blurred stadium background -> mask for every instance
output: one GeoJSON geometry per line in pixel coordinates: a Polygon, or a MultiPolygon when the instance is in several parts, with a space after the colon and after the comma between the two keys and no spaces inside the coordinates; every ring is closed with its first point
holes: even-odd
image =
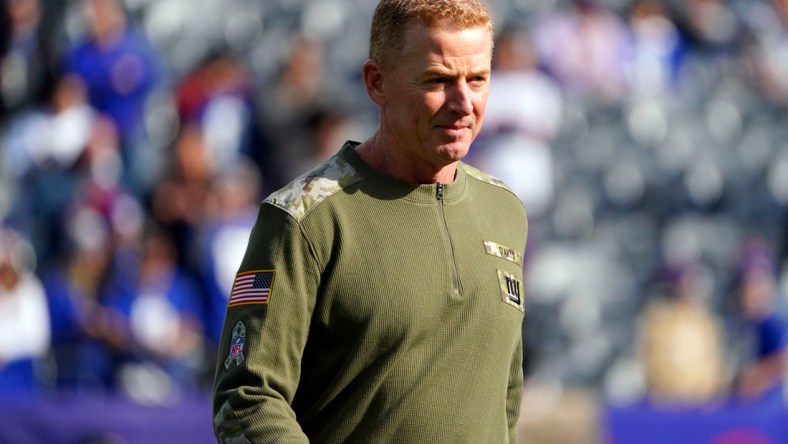
{"type": "MultiPolygon", "coordinates": [[[[338,149],[345,139],[362,140],[373,132],[378,114],[362,88],[359,73],[366,54],[369,22],[376,2],[365,0],[1,0],[0,27],[0,442],[53,443],[211,442],[209,393],[224,305],[261,198],[338,149]]],[[[785,311],[788,277],[788,3],[783,0],[487,0],[496,24],[496,54],[486,124],[467,161],[509,182],[528,207],[530,228],[525,264],[527,305],[523,331],[526,383],[520,429],[523,443],[788,443],[785,379],[785,311]]]]}

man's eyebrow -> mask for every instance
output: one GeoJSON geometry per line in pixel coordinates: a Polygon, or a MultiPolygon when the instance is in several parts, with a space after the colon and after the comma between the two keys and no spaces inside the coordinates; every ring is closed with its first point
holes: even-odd
{"type": "MultiPolygon", "coordinates": [[[[458,74],[448,69],[439,67],[431,67],[424,70],[424,76],[429,77],[437,76],[438,77],[457,77],[458,74]]],[[[484,68],[477,71],[473,71],[468,74],[471,76],[482,76],[489,77],[491,73],[491,69],[484,68]]]]}
{"type": "Polygon", "coordinates": [[[435,76],[450,77],[456,75],[449,70],[445,68],[437,67],[429,67],[423,72],[427,76],[435,76]]]}

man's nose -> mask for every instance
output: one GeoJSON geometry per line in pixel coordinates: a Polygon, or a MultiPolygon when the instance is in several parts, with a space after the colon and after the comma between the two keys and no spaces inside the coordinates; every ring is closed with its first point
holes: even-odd
{"type": "Polygon", "coordinates": [[[459,80],[451,89],[448,99],[448,109],[453,112],[463,115],[470,115],[473,111],[471,91],[467,82],[463,80],[459,80]]]}

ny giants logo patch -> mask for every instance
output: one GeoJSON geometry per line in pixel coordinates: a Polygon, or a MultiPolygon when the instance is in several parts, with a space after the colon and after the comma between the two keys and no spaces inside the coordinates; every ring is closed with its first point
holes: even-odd
{"type": "Polygon", "coordinates": [[[497,271],[501,292],[502,301],[520,310],[519,311],[524,312],[524,308],[522,290],[522,282],[515,276],[505,271],[498,269],[497,271]]]}

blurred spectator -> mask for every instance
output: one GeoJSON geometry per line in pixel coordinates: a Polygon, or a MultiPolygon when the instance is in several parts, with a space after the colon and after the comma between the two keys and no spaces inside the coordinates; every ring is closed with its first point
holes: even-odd
{"type": "Polygon", "coordinates": [[[167,175],[162,181],[156,184],[152,192],[150,202],[152,217],[171,235],[181,261],[194,270],[194,264],[189,261],[194,258],[191,250],[201,226],[205,220],[211,182],[218,173],[216,164],[209,149],[206,145],[204,134],[198,125],[186,124],[181,129],[175,141],[167,175]]]}
{"type": "Polygon", "coordinates": [[[685,19],[683,31],[692,41],[695,50],[707,53],[725,53],[735,50],[737,41],[741,36],[741,24],[739,19],[729,3],[723,0],[691,0],[681,5],[684,11],[682,15],[685,19]]]}
{"type": "Polygon", "coordinates": [[[86,147],[95,121],[99,116],[88,103],[85,85],[81,78],[71,75],[59,77],[56,83],[51,97],[46,105],[28,110],[17,115],[10,124],[6,137],[7,149],[5,153],[5,165],[8,173],[20,180],[33,170],[50,168],[68,169],[73,166],[86,147]]]}
{"type": "Polygon", "coordinates": [[[38,278],[34,273],[35,259],[34,253],[29,243],[16,232],[7,228],[0,228],[0,396],[20,394],[33,394],[40,386],[35,369],[35,364],[45,356],[49,349],[50,343],[49,316],[44,290],[38,278]]]}
{"type": "Polygon", "coordinates": [[[104,305],[107,297],[107,280],[114,252],[110,222],[93,208],[83,206],[74,209],[65,221],[67,244],[62,253],[43,273],[43,281],[49,302],[55,370],[54,384],[56,388],[66,391],[105,391],[114,387],[113,371],[120,353],[124,348],[126,341],[119,327],[120,316],[104,305]]]}
{"type": "Polygon", "coordinates": [[[746,34],[742,19],[736,15],[731,3],[723,0],[690,0],[691,1],[676,4],[680,11],[675,22],[683,38],[690,50],[685,52],[676,80],[684,103],[702,106],[705,101],[719,88],[734,80],[742,74],[735,72],[744,64],[737,60],[741,53],[746,34]]]}
{"type": "Polygon", "coordinates": [[[341,115],[325,111],[339,107],[338,95],[332,90],[330,81],[324,67],[324,50],[322,42],[302,36],[295,36],[290,42],[287,57],[273,81],[272,89],[262,89],[260,105],[266,132],[271,135],[274,150],[270,164],[262,170],[270,187],[275,189],[304,172],[305,161],[314,155],[313,131],[318,128],[323,117],[331,117],[341,115]]]}
{"type": "Polygon", "coordinates": [[[228,170],[237,160],[240,155],[254,158],[255,150],[266,148],[253,146],[255,127],[255,115],[252,84],[248,74],[237,59],[229,53],[220,51],[210,55],[207,59],[186,76],[177,90],[177,106],[181,124],[194,125],[202,129],[206,145],[216,170],[228,170]]]}
{"type": "Polygon", "coordinates": [[[195,389],[203,366],[203,310],[200,290],[191,274],[178,265],[177,252],[172,242],[160,228],[150,221],[142,235],[141,248],[136,259],[138,266],[132,267],[115,268],[114,298],[108,302],[112,308],[122,313],[122,325],[127,328],[129,342],[125,361],[118,369],[119,382],[129,396],[142,402],[163,403],[174,401],[182,390],[195,389]]]}
{"type": "Polygon", "coordinates": [[[78,169],[71,171],[75,185],[69,191],[67,205],[56,221],[57,239],[62,239],[51,266],[44,275],[52,313],[58,386],[70,389],[86,389],[105,390],[114,388],[114,367],[127,347],[128,339],[122,323],[120,313],[110,305],[117,297],[112,267],[126,268],[135,265],[123,262],[125,252],[138,240],[143,208],[120,183],[122,166],[118,141],[114,125],[108,120],[101,120],[95,126],[85,149],[78,162],[78,169]]]}
{"type": "Polygon", "coordinates": [[[574,96],[587,97],[598,100],[602,103],[620,101],[626,92],[625,69],[630,49],[627,28],[619,17],[600,5],[598,0],[572,0],[572,5],[537,24],[534,37],[537,50],[547,70],[556,77],[565,91],[574,96]]]}
{"type": "Polygon", "coordinates": [[[480,136],[494,135],[506,131],[514,131],[542,141],[551,141],[557,133],[560,126],[563,111],[562,92],[553,79],[540,70],[538,57],[527,33],[515,27],[501,29],[496,35],[492,67],[492,72],[484,124],[480,136]]]}
{"type": "Polygon", "coordinates": [[[323,89],[326,85],[324,66],[324,49],[321,41],[297,36],[291,40],[287,56],[276,79],[275,87],[270,91],[273,101],[269,103],[263,103],[265,107],[271,106],[268,115],[275,123],[291,121],[310,111],[319,103],[324,93],[323,89]]]}
{"type": "Polygon", "coordinates": [[[257,217],[257,211],[263,187],[262,178],[255,164],[248,162],[237,164],[234,168],[223,173],[214,181],[210,191],[210,203],[206,221],[200,234],[198,255],[200,259],[199,268],[207,298],[206,331],[208,339],[213,341],[214,347],[218,344],[226,311],[227,302],[232,289],[233,280],[238,269],[253,225],[257,217]]]}
{"type": "Polygon", "coordinates": [[[681,59],[683,48],[680,34],[661,2],[657,0],[637,0],[631,9],[628,18],[628,23],[632,36],[632,56],[627,68],[628,82],[633,93],[642,97],[657,97],[666,92],[672,87],[681,59]]]}
{"type": "Polygon", "coordinates": [[[94,107],[110,116],[118,128],[125,168],[132,176],[128,178],[135,187],[139,185],[134,182],[136,169],[146,167],[137,163],[142,155],[135,150],[143,149],[140,141],[142,136],[144,109],[148,96],[160,80],[161,74],[156,53],[142,34],[138,33],[127,21],[121,0],[83,0],[83,13],[89,26],[89,33],[66,54],[66,70],[82,77],[86,83],[90,101],[94,107]]]}
{"type": "Polygon", "coordinates": [[[0,9],[0,24],[2,29],[0,37],[0,122],[5,121],[4,117],[10,113],[19,111],[31,105],[37,105],[45,100],[52,82],[57,54],[49,39],[52,30],[45,28],[41,0],[5,0],[0,9]]]}
{"type": "Polygon", "coordinates": [[[117,138],[113,124],[88,104],[85,86],[80,77],[67,75],[58,79],[47,106],[28,110],[12,119],[4,138],[6,148],[2,155],[3,171],[14,179],[15,193],[8,220],[31,238],[38,255],[45,260],[59,248],[58,224],[81,184],[89,175],[106,174],[107,170],[92,166],[99,164],[92,161],[98,151],[105,153],[117,148],[117,138]]]}
{"type": "Polygon", "coordinates": [[[766,97],[777,103],[788,104],[788,0],[772,0],[768,2],[759,2],[752,5],[749,11],[750,25],[755,35],[754,49],[752,47],[752,55],[755,64],[753,72],[757,85],[766,97]]]}
{"type": "Polygon", "coordinates": [[[709,307],[709,299],[713,290],[714,278],[709,268],[700,260],[673,265],[668,269],[666,296],[652,302],[644,311],[641,321],[641,336],[640,351],[648,399],[656,404],[669,406],[700,405],[721,399],[726,384],[724,364],[725,358],[722,348],[724,338],[722,329],[709,307]]]}
{"type": "Polygon", "coordinates": [[[740,259],[739,274],[738,298],[751,341],[749,358],[738,376],[736,387],[737,393],[746,397],[761,397],[775,392],[782,399],[782,386],[785,379],[788,361],[788,326],[778,293],[777,282],[777,264],[769,247],[761,240],[754,240],[745,245],[740,259]]]}
{"type": "Polygon", "coordinates": [[[516,28],[505,29],[496,37],[490,86],[484,125],[467,161],[504,181],[511,187],[524,203],[530,218],[535,219],[543,215],[552,203],[554,192],[553,160],[550,145],[560,126],[563,107],[561,91],[556,83],[538,69],[538,61],[527,35],[516,28]]]}

